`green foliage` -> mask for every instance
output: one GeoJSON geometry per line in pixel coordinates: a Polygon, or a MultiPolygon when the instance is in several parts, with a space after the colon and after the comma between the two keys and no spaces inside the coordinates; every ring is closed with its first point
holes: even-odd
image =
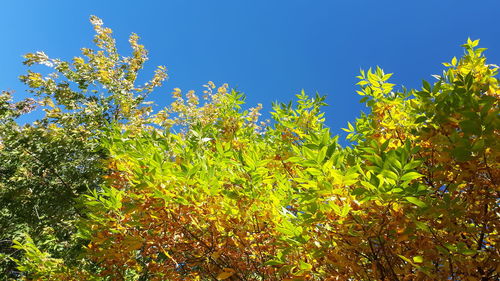
{"type": "MultiPolygon", "coordinates": [[[[95,42],[100,50],[82,49],[83,57],[76,57],[70,62],[50,58],[41,52],[26,55],[25,65],[41,64],[55,70],[46,77],[30,70],[19,78],[29,87],[36,98],[16,103],[11,102],[10,93],[2,93],[0,98],[0,211],[0,252],[17,256],[20,252],[9,249],[13,239],[21,239],[21,233],[29,233],[38,244],[45,244],[44,248],[56,256],[72,260],[81,247],[81,242],[74,240],[75,222],[83,212],[75,200],[83,193],[97,188],[106,172],[100,163],[107,155],[99,148],[103,130],[114,122],[135,123],[151,109],[142,104],[143,99],[166,78],[163,67],[159,67],[151,81],[142,86],[134,86],[137,73],[147,59],[147,53],[134,34],[129,38],[133,52],[132,57],[122,57],[117,53],[110,29],[102,27],[102,21],[92,16],[91,21],[96,31],[95,42]],[[44,111],[44,118],[21,127],[13,120],[36,106],[44,111]]],[[[13,269],[11,263],[1,262],[0,275],[8,276],[13,269]]]]}
{"type": "Polygon", "coordinates": [[[28,207],[22,210],[13,205],[3,205],[1,223],[7,225],[2,235],[23,253],[16,256],[4,245],[0,258],[14,261],[27,279],[116,280],[497,280],[500,261],[497,245],[499,238],[498,176],[500,172],[498,142],[500,85],[496,77],[498,66],[487,64],[477,41],[467,40],[464,57],[452,60],[435,83],[424,81],[421,89],[398,91],[381,68],[361,72],[358,92],[371,111],[346,127],[351,146],[342,148],[324,123],[324,96],[298,93],[296,102],[273,104],[272,122],[259,121],[261,105],[244,111],[244,95],[224,85],[217,87],[209,81],[201,98],[192,91],[173,90],[173,104],[155,114],[143,103],[145,96],[166,77],[161,67],[150,83],[141,88],[132,85],[145,59],[145,49],[131,36],[133,58],[123,58],[118,55],[109,29],[103,27],[99,19],[92,17],[99,51],[83,50],[84,58],[75,58],[72,63],[49,59],[42,53],[27,55],[27,64],[40,63],[54,67],[60,78],[30,72],[22,78],[40,99],[39,106],[45,106],[46,117],[32,125],[18,127],[13,119],[29,106],[29,101],[13,104],[5,92],[0,99],[2,157],[5,172],[0,181],[0,200],[7,202],[17,195],[28,207]],[[34,239],[19,234],[27,231],[34,239]]]}

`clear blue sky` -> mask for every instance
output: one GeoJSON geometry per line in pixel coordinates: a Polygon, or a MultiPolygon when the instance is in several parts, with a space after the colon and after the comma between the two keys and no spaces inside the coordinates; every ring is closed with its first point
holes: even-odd
{"type": "Polygon", "coordinates": [[[200,86],[210,80],[217,84],[226,82],[247,94],[248,105],[262,103],[266,111],[270,110],[272,101],[290,101],[302,89],[311,94],[317,92],[328,95],[329,107],[325,108],[327,123],[335,133],[341,133],[340,128],[357,116],[363,108],[358,102],[355,83],[359,69],[380,66],[387,72],[395,72],[392,82],[410,87],[419,87],[422,79],[434,79],[429,75],[441,73],[442,63],[462,54],[461,44],[469,37],[482,40],[480,46],[490,49],[486,52],[490,63],[500,64],[500,30],[498,20],[500,9],[500,0],[465,1],[461,0],[392,1],[280,0],[212,0],[114,1],[110,0],[62,1],[1,1],[0,29],[3,39],[0,45],[0,90],[16,90],[16,99],[27,96],[17,77],[25,72],[21,56],[26,52],[43,51],[55,58],[69,59],[79,54],[80,47],[91,47],[93,31],[88,21],[89,15],[94,14],[102,18],[105,24],[114,30],[121,52],[128,53],[127,39],[131,31],[139,34],[142,42],[150,52],[150,60],[143,72],[144,77],[149,76],[156,65],[166,65],[170,78],[162,89],[150,97],[162,106],[170,102],[168,93],[174,88],[201,90],[200,86]]]}

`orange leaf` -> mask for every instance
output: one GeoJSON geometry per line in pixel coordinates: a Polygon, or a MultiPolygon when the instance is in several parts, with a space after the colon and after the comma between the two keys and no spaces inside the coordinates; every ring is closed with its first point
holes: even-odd
{"type": "Polygon", "coordinates": [[[406,234],[399,236],[397,240],[397,242],[405,241],[408,240],[409,236],[406,234]]]}

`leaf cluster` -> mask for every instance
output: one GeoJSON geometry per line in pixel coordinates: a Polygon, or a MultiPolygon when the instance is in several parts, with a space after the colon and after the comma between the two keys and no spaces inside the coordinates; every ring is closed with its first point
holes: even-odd
{"type": "MultiPolygon", "coordinates": [[[[76,58],[70,63],[49,59],[42,53],[27,55],[27,64],[40,63],[52,65],[64,79],[45,78],[31,72],[23,78],[48,108],[46,117],[37,125],[14,129],[1,138],[5,146],[0,155],[10,161],[9,174],[0,184],[2,195],[16,191],[25,202],[37,202],[38,216],[30,221],[25,213],[15,225],[23,225],[37,237],[12,242],[24,255],[11,258],[26,278],[96,280],[498,280],[500,257],[498,250],[500,222],[498,177],[500,173],[498,141],[500,84],[496,78],[498,67],[487,63],[477,41],[467,40],[463,57],[444,64],[445,70],[433,82],[423,81],[421,89],[397,90],[381,68],[360,72],[359,93],[370,110],[345,128],[352,145],[343,148],[324,123],[324,96],[309,96],[303,91],[296,96],[297,103],[274,103],[271,114],[273,122],[259,120],[262,104],[244,111],[244,95],[225,84],[219,87],[209,81],[202,96],[174,88],[172,105],[154,114],[143,102],[145,95],[165,77],[161,67],[150,83],[142,87],[131,86],[145,59],[145,51],[132,34],[133,58],[123,58],[118,55],[109,29],[98,18],[92,17],[99,51],[83,50],[86,59],[76,58]],[[57,247],[64,243],[81,246],[77,254],[63,256],[57,247]],[[57,214],[59,224],[71,222],[66,236],[57,236],[65,228],[52,220],[57,214]],[[42,199],[64,210],[42,206],[42,199]],[[63,200],[79,197],[80,204],[63,200]],[[13,146],[20,141],[25,146],[13,146]]],[[[21,106],[12,105],[6,96],[0,99],[3,120],[11,120],[21,106]]],[[[19,215],[23,212],[8,206],[3,212],[19,215]]]]}

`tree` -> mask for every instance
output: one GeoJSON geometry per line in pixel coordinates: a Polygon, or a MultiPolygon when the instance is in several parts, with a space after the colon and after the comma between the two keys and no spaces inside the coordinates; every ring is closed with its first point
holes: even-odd
{"type": "MultiPolygon", "coordinates": [[[[147,51],[138,42],[138,36],[133,33],[129,39],[133,52],[131,57],[123,57],[118,54],[109,28],[103,28],[101,19],[90,17],[96,33],[94,40],[99,50],[82,49],[83,57],[76,57],[70,62],[50,58],[42,52],[27,54],[25,63],[28,67],[37,64],[52,68],[54,72],[45,76],[31,70],[20,78],[37,98],[17,103],[11,102],[9,93],[3,93],[0,97],[0,207],[0,253],[12,254],[11,246],[14,239],[20,239],[26,234],[31,235],[36,243],[56,257],[64,257],[69,261],[77,257],[82,244],[74,237],[76,220],[82,215],[82,208],[76,201],[81,194],[97,188],[106,172],[100,162],[107,157],[100,147],[100,140],[105,129],[113,122],[136,123],[140,115],[149,113],[150,108],[142,103],[145,97],[166,78],[165,67],[159,67],[151,81],[142,86],[135,86],[137,74],[147,59],[147,51]],[[13,120],[36,106],[44,110],[44,118],[21,127],[13,120]]],[[[0,268],[0,275],[7,276],[12,274],[12,264],[2,255],[5,261],[0,268]]]]}
{"type": "Polygon", "coordinates": [[[50,257],[31,242],[16,242],[16,248],[24,250],[27,256],[17,263],[30,276],[42,279],[107,280],[497,280],[499,276],[500,256],[497,246],[499,239],[499,151],[498,146],[500,85],[496,77],[498,67],[487,63],[477,41],[467,40],[464,57],[445,64],[446,70],[432,83],[424,81],[420,90],[398,90],[388,81],[391,75],[379,68],[361,72],[358,92],[370,110],[346,128],[351,145],[343,148],[324,123],[321,107],[325,105],[323,96],[299,93],[296,104],[273,104],[272,123],[259,121],[261,105],[243,111],[244,95],[224,85],[219,88],[209,81],[201,99],[191,90],[184,95],[179,88],[173,91],[174,102],[164,110],[152,115],[136,114],[137,118],[122,122],[111,120],[106,130],[101,130],[98,145],[104,150],[106,174],[102,185],[84,194],[85,216],[79,218],[78,236],[87,241],[83,254],[84,266],[78,266],[50,257]]]}

